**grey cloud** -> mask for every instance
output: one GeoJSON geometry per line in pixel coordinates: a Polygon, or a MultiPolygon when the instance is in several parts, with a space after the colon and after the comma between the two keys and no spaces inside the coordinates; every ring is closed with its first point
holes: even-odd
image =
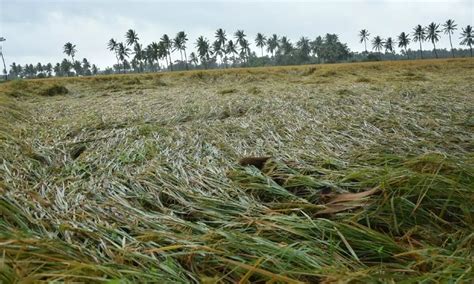
{"type": "MultiPolygon", "coordinates": [[[[69,40],[78,46],[78,58],[85,57],[102,67],[113,65],[116,58],[106,50],[106,43],[111,37],[122,40],[127,29],[132,28],[138,32],[141,42],[146,44],[152,41],[158,41],[163,32],[172,35],[183,29],[188,33],[190,39],[188,46],[194,49],[194,41],[201,34],[211,39],[216,28],[224,28],[230,36],[236,29],[243,29],[253,42],[256,33],[285,35],[296,41],[302,34],[311,38],[328,33],[337,33],[343,42],[347,42],[351,50],[358,51],[363,50],[357,39],[357,31],[365,27],[374,35],[396,37],[401,31],[410,32],[416,24],[426,25],[432,21],[440,23],[451,17],[462,27],[473,23],[473,1],[304,1],[300,2],[288,1],[213,1],[209,2],[195,1],[113,1],[109,0],[95,1],[86,0],[64,1],[12,1],[0,0],[0,35],[8,38],[4,45],[4,50],[7,61],[23,64],[39,62],[58,62],[63,58],[62,45],[69,40]]],[[[448,47],[447,37],[443,37],[439,44],[440,47],[448,47]]],[[[458,46],[457,35],[454,44],[458,46]]]]}

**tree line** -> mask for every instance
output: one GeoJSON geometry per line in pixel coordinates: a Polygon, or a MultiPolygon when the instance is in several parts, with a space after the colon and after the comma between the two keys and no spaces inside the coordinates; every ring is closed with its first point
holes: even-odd
{"type": "Polygon", "coordinates": [[[130,28],[125,34],[123,42],[112,38],[107,42],[107,49],[114,55],[116,63],[112,66],[100,71],[94,64],[90,64],[86,57],[81,61],[74,60],[77,50],[75,45],[69,42],[64,45],[63,51],[71,60],[65,58],[61,63],[43,65],[39,62],[37,65],[27,64],[23,66],[12,63],[9,76],[30,78],[35,77],[46,77],[55,76],[82,76],[117,73],[171,71],[178,70],[285,65],[312,64],[357,61],[392,60],[455,56],[472,56],[472,46],[474,42],[472,28],[469,24],[460,30],[460,44],[470,49],[455,49],[452,44],[454,33],[458,28],[453,19],[449,19],[442,25],[433,22],[425,27],[417,25],[411,33],[402,32],[396,38],[388,37],[384,39],[378,35],[371,38],[368,30],[362,29],[359,33],[360,43],[364,44],[364,52],[351,52],[346,43],[340,42],[338,35],[329,33],[323,36],[319,36],[312,40],[304,36],[300,37],[294,44],[288,37],[275,34],[268,36],[258,33],[254,39],[256,50],[251,50],[251,41],[243,30],[238,30],[229,36],[224,29],[217,29],[212,42],[203,36],[199,36],[194,43],[195,49],[190,51],[188,35],[183,31],[178,32],[173,38],[165,34],[158,41],[154,41],[144,46],[140,41],[138,33],[130,28]],[[440,49],[436,46],[443,32],[449,37],[450,50],[440,49]],[[425,42],[432,43],[433,51],[422,50],[425,42]],[[417,43],[417,51],[409,49],[411,43],[417,43]],[[368,49],[368,43],[371,44],[371,50],[368,49]],[[399,47],[399,53],[395,50],[399,47]]]}

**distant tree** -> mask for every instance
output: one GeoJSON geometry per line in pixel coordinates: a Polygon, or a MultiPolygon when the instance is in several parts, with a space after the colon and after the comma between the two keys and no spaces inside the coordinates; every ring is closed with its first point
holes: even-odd
{"type": "Polygon", "coordinates": [[[320,58],[328,62],[334,62],[344,60],[350,57],[350,51],[346,44],[341,43],[337,35],[335,34],[326,34],[323,40],[323,42],[320,48],[319,53],[320,58]]]}
{"type": "Polygon", "coordinates": [[[167,69],[168,69],[170,65],[168,61],[168,51],[167,47],[163,41],[160,41],[158,44],[158,58],[162,60],[165,59],[165,62],[167,66],[166,70],[167,69]]]}
{"type": "Polygon", "coordinates": [[[153,70],[153,68],[155,60],[157,60],[157,55],[154,50],[152,44],[148,44],[143,51],[143,61],[144,59],[146,69],[151,70],[153,70]]]}
{"type": "Polygon", "coordinates": [[[133,49],[134,53],[134,57],[132,61],[132,64],[135,64],[135,68],[133,69],[137,69],[139,70],[135,70],[140,72],[143,71],[143,65],[142,61],[144,58],[144,54],[143,50],[142,45],[137,42],[136,41],[133,49]]]}
{"type": "Polygon", "coordinates": [[[118,43],[114,40],[116,39],[111,38],[107,44],[108,50],[113,51],[115,55],[117,61],[117,65],[120,65],[120,63],[118,55],[118,43]]]}
{"type": "Polygon", "coordinates": [[[92,66],[92,73],[93,75],[97,75],[98,73],[98,69],[96,65],[94,63],[92,66]]]}
{"type": "Polygon", "coordinates": [[[465,45],[469,46],[470,50],[470,54],[472,58],[473,55],[472,50],[472,46],[474,43],[474,36],[471,25],[467,25],[466,28],[462,29],[461,37],[462,41],[460,43],[461,45],[465,45]]]}
{"type": "Polygon", "coordinates": [[[203,63],[206,69],[208,68],[208,64],[210,57],[210,46],[209,41],[202,36],[199,36],[196,42],[197,51],[202,63],[203,63]]]}
{"type": "Polygon", "coordinates": [[[69,42],[68,42],[64,45],[64,49],[63,51],[66,55],[71,57],[73,59],[70,61],[74,62],[74,57],[77,51],[76,46],[69,42]]]}
{"type": "Polygon", "coordinates": [[[188,40],[186,33],[183,31],[179,31],[174,40],[174,45],[175,49],[179,50],[181,57],[181,61],[183,61],[185,62],[186,66],[186,69],[188,69],[187,57],[186,52],[186,43],[188,40]],[[184,52],[184,61],[183,59],[183,50],[184,52]]]}
{"type": "Polygon", "coordinates": [[[227,40],[226,33],[222,28],[219,28],[216,32],[215,34],[216,42],[217,40],[222,48],[225,44],[227,40]]]}
{"type": "Polygon", "coordinates": [[[314,53],[312,54],[318,58],[318,62],[320,62],[320,55],[321,49],[323,45],[323,40],[321,36],[318,36],[315,40],[310,42],[311,50],[314,53]]]}
{"type": "Polygon", "coordinates": [[[17,65],[14,61],[10,66],[10,68],[9,73],[10,77],[14,78],[22,76],[21,75],[21,65],[17,65]]]}
{"type": "Polygon", "coordinates": [[[36,69],[36,72],[40,74],[37,75],[41,75],[41,77],[45,76],[43,74],[44,69],[43,71],[43,65],[39,62],[38,62],[35,69],[36,69]]]}
{"type": "Polygon", "coordinates": [[[423,60],[422,42],[425,40],[426,32],[425,34],[425,30],[421,25],[417,25],[414,29],[413,35],[413,39],[415,42],[419,42],[420,48],[420,55],[423,60]]]}
{"type": "MultiPolygon", "coordinates": [[[[215,37],[217,44],[215,42],[214,47],[215,48],[216,48],[218,44],[219,47],[217,48],[224,56],[225,67],[227,67],[227,54],[226,44],[227,38],[225,30],[224,30],[220,28],[217,31],[216,29],[215,37]]],[[[222,62],[222,58],[221,56],[221,60],[222,62]]]]}
{"type": "Polygon", "coordinates": [[[164,34],[161,39],[161,42],[165,48],[168,56],[169,58],[169,62],[171,70],[172,72],[173,70],[173,65],[172,61],[171,54],[172,43],[168,35],[166,34],[164,34]]]}
{"type": "Polygon", "coordinates": [[[46,72],[48,77],[51,77],[52,75],[53,67],[51,63],[47,63],[44,67],[44,69],[46,72]]]}
{"type": "MultiPolygon", "coordinates": [[[[119,59],[122,63],[123,71],[125,74],[125,69],[126,58],[128,58],[131,50],[127,47],[121,42],[117,44],[117,54],[119,59]]],[[[127,63],[128,65],[128,62],[127,63]]]]}
{"type": "Polygon", "coordinates": [[[250,44],[247,39],[243,39],[240,43],[241,48],[240,51],[240,57],[244,60],[242,61],[248,63],[248,62],[250,55],[250,44]]]}
{"type": "Polygon", "coordinates": [[[126,44],[129,46],[131,46],[138,42],[139,38],[137,33],[134,30],[130,29],[126,32],[125,36],[126,40],[126,44]]]}
{"type": "Polygon", "coordinates": [[[88,76],[92,75],[91,69],[90,71],[91,66],[89,62],[86,58],[83,58],[82,63],[82,69],[83,75],[88,76]]]}
{"type": "Polygon", "coordinates": [[[448,19],[443,26],[443,30],[445,34],[448,34],[449,38],[450,45],[451,49],[452,56],[453,58],[455,57],[453,48],[451,36],[457,28],[457,24],[454,23],[454,20],[450,19],[448,19]]]}
{"type": "Polygon", "coordinates": [[[285,55],[289,55],[293,50],[293,45],[289,39],[285,36],[284,36],[280,39],[279,48],[279,53],[285,55]]]}
{"type": "Polygon", "coordinates": [[[303,36],[299,40],[296,44],[296,45],[299,50],[299,54],[302,61],[304,62],[308,60],[311,50],[309,39],[303,36]]]}
{"type": "Polygon", "coordinates": [[[249,43],[248,42],[245,38],[246,36],[243,30],[237,30],[234,35],[234,36],[236,40],[236,44],[240,45],[240,56],[241,58],[245,63],[247,55],[247,51],[249,47],[249,43]]]}
{"type": "Polygon", "coordinates": [[[384,41],[383,40],[380,36],[376,36],[372,41],[372,43],[373,49],[377,51],[378,52],[380,52],[382,49],[384,45],[384,41]]]}
{"type": "Polygon", "coordinates": [[[224,53],[220,43],[218,40],[215,40],[212,45],[212,49],[216,60],[217,62],[217,57],[219,56],[221,60],[222,63],[223,61],[223,57],[224,53]]]}
{"type": "Polygon", "coordinates": [[[72,65],[67,59],[63,59],[60,66],[61,72],[64,76],[65,75],[69,77],[69,76],[71,72],[70,71],[72,67],[72,65]]]}
{"type": "Polygon", "coordinates": [[[36,71],[35,67],[31,64],[25,64],[24,69],[24,73],[25,77],[30,78],[32,78],[36,76],[36,71]]]}
{"type": "Polygon", "coordinates": [[[267,40],[267,51],[271,53],[273,59],[274,56],[274,52],[279,48],[279,40],[277,35],[275,34],[274,34],[269,38],[267,40]]]}
{"type": "Polygon", "coordinates": [[[369,38],[370,34],[367,29],[363,29],[359,32],[360,42],[360,43],[364,42],[365,50],[366,53],[368,53],[367,49],[367,45],[366,43],[369,38]]]}
{"type": "Polygon", "coordinates": [[[239,44],[240,45],[243,40],[244,40],[246,36],[243,30],[237,30],[234,35],[234,36],[236,40],[236,44],[239,44]]]}
{"type": "Polygon", "coordinates": [[[72,63],[72,68],[74,69],[76,76],[83,75],[83,73],[82,66],[80,61],[74,61],[73,65],[72,63]]]}
{"type": "Polygon", "coordinates": [[[198,64],[198,58],[194,52],[191,52],[190,55],[190,59],[189,61],[190,63],[195,65],[196,68],[198,64]]]}
{"type": "Polygon", "coordinates": [[[261,48],[261,55],[263,58],[263,49],[266,45],[266,38],[263,34],[259,33],[258,33],[255,40],[256,46],[261,48]]]}
{"type": "Polygon", "coordinates": [[[236,47],[233,41],[231,40],[229,40],[227,44],[225,50],[226,48],[226,54],[228,54],[232,55],[232,60],[235,64],[235,55],[238,54],[236,47]]]}
{"type": "Polygon", "coordinates": [[[426,39],[431,41],[433,45],[433,47],[435,54],[436,58],[438,58],[438,53],[437,55],[436,47],[435,43],[439,41],[440,35],[439,35],[441,31],[439,29],[439,25],[433,22],[427,26],[426,29],[427,32],[426,39]]]}
{"type": "Polygon", "coordinates": [[[61,66],[62,67],[60,63],[56,63],[56,64],[53,68],[53,70],[55,74],[56,77],[58,77],[62,76],[62,70],[61,66]]]}
{"type": "Polygon", "coordinates": [[[392,38],[390,37],[388,37],[385,42],[384,45],[385,50],[386,54],[388,52],[393,54],[394,52],[394,48],[393,43],[394,45],[392,38]]]}
{"type": "Polygon", "coordinates": [[[402,32],[398,37],[398,46],[399,48],[403,48],[405,52],[405,56],[406,55],[408,59],[409,57],[407,50],[407,46],[409,45],[410,41],[410,39],[408,35],[404,32],[402,32]]]}

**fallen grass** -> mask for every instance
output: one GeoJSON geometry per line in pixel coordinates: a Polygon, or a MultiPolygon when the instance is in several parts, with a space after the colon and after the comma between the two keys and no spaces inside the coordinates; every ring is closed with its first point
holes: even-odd
{"type": "Polygon", "coordinates": [[[11,283],[19,281],[150,282],[259,282],[315,283],[320,282],[469,282],[473,277],[473,236],[474,166],[472,126],[474,100],[472,96],[472,59],[437,60],[230,70],[221,70],[22,81],[0,85],[0,156],[0,282],[11,283]],[[238,166],[238,158],[249,155],[272,156],[262,169],[238,166]],[[63,86],[69,92],[56,96],[41,96],[41,91],[55,86],[63,86]]]}

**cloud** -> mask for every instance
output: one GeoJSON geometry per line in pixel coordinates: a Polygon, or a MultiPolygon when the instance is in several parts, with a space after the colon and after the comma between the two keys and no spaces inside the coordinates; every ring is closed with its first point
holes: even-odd
{"type": "MultiPolygon", "coordinates": [[[[104,67],[113,65],[116,59],[106,48],[107,41],[112,37],[123,41],[126,30],[133,28],[139,33],[140,41],[145,45],[160,38],[165,33],[174,36],[179,30],[185,30],[190,40],[188,46],[194,49],[194,41],[200,34],[212,39],[216,28],[225,28],[229,38],[236,29],[244,29],[254,47],[253,39],[257,33],[285,35],[294,41],[303,35],[311,38],[328,33],[337,33],[342,41],[347,42],[351,50],[360,51],[363,47],[358,41],[357,32],[364,27],[375,35],[396,37],[401,31],[410,32],[416,24],[426,25],[432,21],[440,23],[452,17],[462,28],[473,21],[473,1],[317,1],[288,2],[284,1],[176,1],[172,2],[158,1],[114,1],[110,0],[94,1],[86,0],[64,1],[31,1],[20,0],[14,1],[0,0],[0,36],[7,38],[3,48],[7,61],[20,63],[57,62],[64,58],[61,47],[69,40],[78,46],[77,58],[87,57],[90,61],[104,67]]],[[[447,36],[443,36],[438,47],[448,47],[447,36]]],[[[457,34],[453,45],[458,46],[457,34]]]]}

